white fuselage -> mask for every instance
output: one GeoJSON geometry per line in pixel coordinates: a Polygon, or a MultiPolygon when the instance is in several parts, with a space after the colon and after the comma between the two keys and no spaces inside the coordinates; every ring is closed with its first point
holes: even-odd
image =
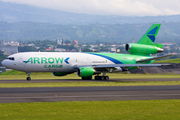
{"type": "Polygon", "coordinates": [[[9,59],[7,59],[3,60],[2,64],[8,68],[21,71],[28,72],[76,72],[77,70],[73,68],[74,66],[79,65],[91,65],[110,64],[114,64],[113,62],[105,58],[87,53],[79,53],[61,52],[62,53],[56,52],[25,52],[23,53],[19,53],[8,56],[9,59]]]}

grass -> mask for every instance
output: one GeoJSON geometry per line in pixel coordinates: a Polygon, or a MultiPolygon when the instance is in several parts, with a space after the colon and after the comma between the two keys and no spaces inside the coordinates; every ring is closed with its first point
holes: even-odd
{"type": "MultiPolygon", "coordinates": [[[[111,79],[146,79],[161,78],[180,78],[180,75],[178,74],[107,74],[110,78],[111,79]]],[[[53,79],[51,80],[55,79],[53,80],[69,79],[75,79],[73,80],[82,79],[75,74],[59,77],[58,77],[51,75],[47,74],[45,75],[31,75],[32,80],[42,80],[53,79]]],[[[27,75],[13,75],[9,76],[5,75],[0,75],[0,80],[26,80],[27,75]]]]}
{"type": "MultiPolygon", "coordinates": [[[[113,73],[107,73],[107,74],[110,78],[111,79],[139,79],[156,78],[180,78],[180,75],[178,74],[129,74],[113,73]]],[[[59,76],[53,76],[52,73],[45,72],[41,73],[42,72],[38,73],[32,73],[31,76],[32,80],[36,80],[41,79],[39,80],[46,79],[60,79],[58,80],[63,79],[81,79],[76,73],[67,75],[68,76],[63,76],[57,77],[59,76]]],[[[12,71],[8,71],[0,74],[0,80],[25,80],[27,76],[28,75],[23,72],[16,71],[14,70],[10,70],[12,71]]]]}
{"type": "Polygon", "coordinates": [[[27,83],[29,82],[25,83],[2,83],[0,84],[0,88],[10,88],[27,87],[75,87],[92,86],[140,86],[157,85],[180,85],[180,81],[139,81],[137,82],[61,82],[39,83],[27,83]]]}
{"type": "Polygon", "coordinates": [[[130,100],[128,101],[84,101],[62,102],[46,102],[40,103],[42,102],[36,103],[1,103],[0,106],[0,119],[3,120],[19,120],[23,119],[28,120],[36,119],[35,120],[43,119],[64,120],[80,120],[78,119],[85,120],[118,120],[122,119],[129,120],[167,120],[171,119],[174,120],[178,120],[180,117],[180,100],[133,100],[135,101],[130,100]]]}
{"type": "Polygon", "coordinates": [[[180,63],[180,58],[176,58],[178,59],[172,59],[162,60],[156,61],[153,63],[180,63]]]}
{"type": "MultiPolygon", "coordinates": [[[[47,119],[60,120],[58,119],[67,120],[75,120],[79,119],[86,120],[93,120],[91,119],[100,120],[121,120],[119,119],[134,120],[136,119],[141,120],[157,120],[161,119],[165,120],[174,119],[180,119],[180,100],[130,100],[126,101],[84,101],[62,102],[49,102],[27,103],[0,103],[0,120],[19,120],[23,119],[28,120],[37,119],[35,120],[43,119],[47,119]]],[[[83,86],[127,86],[148,85],[180,85],[180,81],[151,81],[117,82],[109,82],[111,81],[106,82],[74,82],[40,83],[1,83],[0,88],[13,87],[60,87],[83,86]]],[[[180,78],[180,75],[172,74],[154,74],[156,75],[148,74],[118,74],[115,73],[111,74],[107,74],[113,79],[117,78],[120,79],[135,79],[156,78],[180,78]]],[[[76,74],[71,74],[67,76],[60,77],[56,77],[51,74],[53,73],[34,73],[31,75],[32,79],[80,79],[76,74]]],[[[0,80],[10,80],[21,79],[25,80],[26,74],[22,72],[12,71],[8,71],[0,75],[0,80]]]]}
{"type": "MultiPolygon", "coordinates": [[[[5,72],[4,72],[0,74],[1,75],[28,75],[24,72],[14,70],[10,70],[5,72]]],[[[51,75],[49,74],[53,75],[52,74],[51,72],[39,72],[35,73],[37,72],[32,72],[31,75],[48,75],[46,74],[51,75]]]]}
{"type": "MultiPolygon", "coordinates": [[[[176,74],[126,74],[112,73],[108,73],[110,74],[106,74],[112,79],[123,79],[123,81],[110,81],[112,80],[106,81],[95,81],[89,82],[84,81],[80,82],[58,82],[40,83],[32,83],[27,81],[26,83],[2,83],[0,84],[0,88],[10,88],[15,87],[13,88],[22,87],[72,87],[91,86],[134,86],[153,85],[180,85],[180,81],[136,81],[136,80],[132,82],[126,82],[125,79],[155,79],[160,78],[163,80],[163,78],[180,78],[180,75],[176,74]]],[[[32,73],[32,76],[31,74],[32,81],[39,80],[52,79],[61,81],[63,79],[70,79],[75,80],[80,79],[82,78],[78,77],[76,73],[65,76],[59,77],[53,76],[52,73],[32,73]]],[[[1,74],[0,76],[0,80],[23,80],[25,81],[27,75],[23,72],[21,72],[12,70],[1,74]]]]}

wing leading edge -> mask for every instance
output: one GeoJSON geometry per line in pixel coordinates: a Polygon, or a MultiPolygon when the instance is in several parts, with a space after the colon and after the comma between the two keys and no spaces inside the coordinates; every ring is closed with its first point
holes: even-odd
{"type": "Polygon", "coordinates": [[[100,65],[87,65],[77,66],[79,65],[73,67],[76,68],[87,67],[98,68],[108,68],[121,67],[153,67],[158,66],[156,67],[161,66],[163,65],[161,64],[102,64],[100,65]]]}
{"type": "Polygon", "coordinates": [[[137,60],[137,62],[136,60],[137,64],[106,64],[92,65],[76,65],[72,67],[76,69],[78,68],[85,67],[91,67],[95,69],[98,68],[108,68],[121,67],[125,68],[130,67],[158,67],[164,65],[170,65],[168,64],[142,64],[139,62],[144,62],[152,60],[160,59],[165,57],[169,57],[174,55],[176,54],[167,54],[169,55],[159,56],[161,57],[156,57],[145,59],[137,60]]]}

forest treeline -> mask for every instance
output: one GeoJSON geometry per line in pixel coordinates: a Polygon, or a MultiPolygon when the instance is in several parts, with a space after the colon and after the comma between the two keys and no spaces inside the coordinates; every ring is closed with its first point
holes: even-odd
{"type": "MultiPolygon", "coordinates": [[[[100,23],[85,25],[72,25],[52,24],[48,23],[28,22],[13,22],[15,23],[0,22],[0,38],[1,40],[10,41],[21,41],[42,40],[47,40],[45,39],[52,40],[63,39],[74,40],[78,40],[78,42],[83,43],[99,41],[106,42],[110,41],[114,41],[122,43],[130,42],[134,41],[137,42],[149,28],[153,23],[133,24],[98,24],[100,23]]],[[[158,43],[163,42],[179,42],[180,40],[180,22],[163,22],[165,23],[160,23],[162,24],[157,37],[158,43]]]]}

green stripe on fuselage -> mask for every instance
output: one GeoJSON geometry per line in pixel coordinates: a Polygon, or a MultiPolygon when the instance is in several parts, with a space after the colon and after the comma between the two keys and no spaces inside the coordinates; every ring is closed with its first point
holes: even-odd
{"type": "MultiPolygon", "coordinates": [[[[103,57],[104,58],[109,57],[117,60],[123,64],[136,64],[136,60],[144,59],[148,58],[152,58],[149,56],[136,55],[124,54],[110,53],[89,53],[91,54],[103,57]]],[[[148,61],[150,62],[145,62],[148,64],[154,62],[152,61],[148,61]]]]}
{"type": "MultiPolygon", "coordinates": [[[[151,58],[150,56],[135,55],[125,54],[110,53],[91,53],[94,55],[100,56],[107,59],[110,58],[112,58],[119,61],[121,63],[115,63],[113,60],[109,59],[110,60],[116,64],[137,64],[136,61],[137,60],[151,58]]],[[[150,60],[152,61],[143,62],[143,64],[150,64],[154,62],[154,60],[150,60]]],[[[135,69],[138,67],[129,67],[129,70],[135,69]]]]}

